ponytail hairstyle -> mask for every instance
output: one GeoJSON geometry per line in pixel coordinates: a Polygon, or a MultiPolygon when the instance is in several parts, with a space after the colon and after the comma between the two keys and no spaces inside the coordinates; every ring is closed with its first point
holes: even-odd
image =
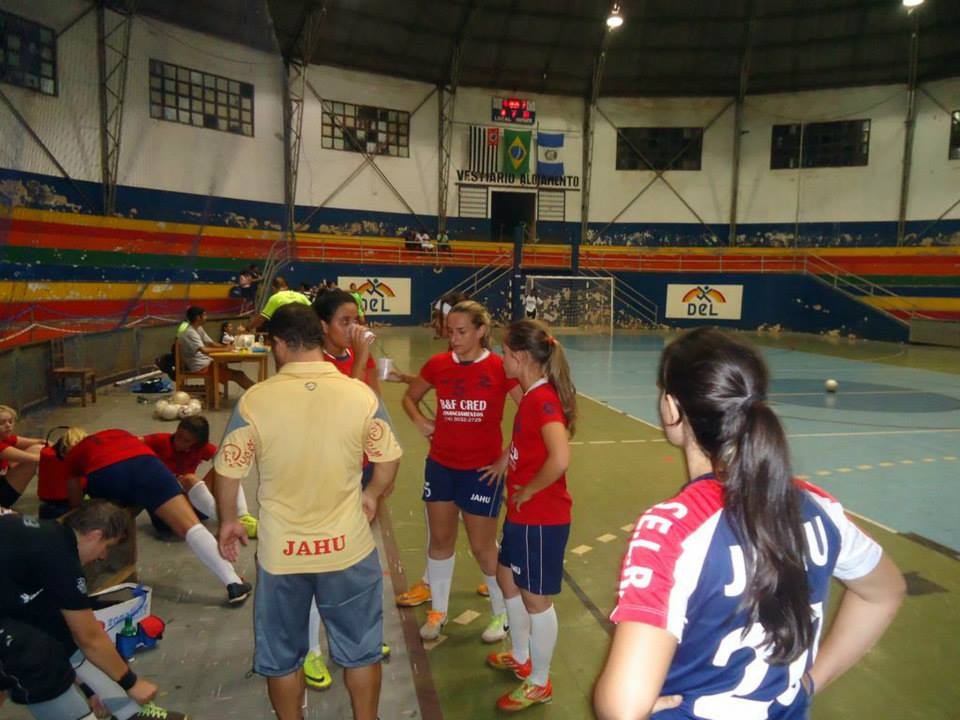
{"type": "Polygon", "coordinates": [[[492,319],[487,309],[481,304],[475,301],[469,300],[460,300],[454,305],[448,314],[461,313],[468,315],[472,324],[478,330],[482,327],[486,327],[486,331],[480,339],[481,345],[484,349],[490,349],[491,345],[492,323],[492,319]]]}
{"type": "Polygon", "coordinates": [[[800,494],[793,481],[786,438],[778,418],[766,403],[768,370],[757,352],[750,345],[717,329],[703,327],[685,333],[668,345],[662,354],[658,376],[661,390],[675,399],[680,413],[678,423],[686,419],[699,447],[710,459],[717,477],[724,484],[724,506],[734,533],[744,546],[748,580],[741,606],[749,613],[750,622],[762,624],[771,664],[789,664],[812,645],[814,636],[809,587],[804,559],[805,541],[800,505],[800,494]]]}
{"type": "Polygon", "coordinates": [[[526,351],[536,363],[542,367],[547,378],[557,391],[567,423],[567,428],[571,438],[575,433],[577,414],[576,389],[572,381],[569,368],[564,351],[559,341],[551,335],[546,325],[540,321],[525,319],[511,323],[504,336],[504,344],[513,352],[526,351]]]}

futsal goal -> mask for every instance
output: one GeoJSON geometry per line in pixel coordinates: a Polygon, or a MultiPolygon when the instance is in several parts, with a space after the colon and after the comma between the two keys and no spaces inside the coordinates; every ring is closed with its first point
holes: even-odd
{"type": "Polygon", "coordinates": [[[521,304],[525,311],[529,308],[535,308],[536,317],[554,327],[578,328],[596,332],[612,332],[614,324],[614,301],[615,281],[612,277],[558,276],[527,275],[521,304]]]}

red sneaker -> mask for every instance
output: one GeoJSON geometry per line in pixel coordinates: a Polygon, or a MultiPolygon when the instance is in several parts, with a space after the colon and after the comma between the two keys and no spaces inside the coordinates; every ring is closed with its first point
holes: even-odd
{"type": "Polygon", "coordinates": [[[552,684],[548,678],[546,686],[538,686],[526,679],[517,689],[500,697],[497,702],[497,707],[501,710],[509,712],[521,711],[535,704],[544,704],[552,701],[552,684]]]}
{"type": "Polygon", "coordinates": [[[488,655],[486,661],[489,666],[496,669],[512,671],[518,679],[523,680],[529,676],[532,670],[532,663],[529,657],[522,665],[514,658],[511,652],[496,652],[488,655]]]}

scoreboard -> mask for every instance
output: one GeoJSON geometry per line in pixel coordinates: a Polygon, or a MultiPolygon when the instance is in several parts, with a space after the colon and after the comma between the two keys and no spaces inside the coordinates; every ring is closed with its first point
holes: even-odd
{"type": "Polygon", "coordinates": [[[513,98],[493,97],[492,102],[492,122],[526,125],[534,125],[536,118],[535,101],[519,98],[513,98]]]}

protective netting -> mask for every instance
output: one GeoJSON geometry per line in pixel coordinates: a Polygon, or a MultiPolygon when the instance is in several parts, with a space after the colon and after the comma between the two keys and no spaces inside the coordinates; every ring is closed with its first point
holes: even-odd
{"type": "Polygon", "coordinates": [[[614,292],[615,282],[613,277],[553,276],[531,276],[526,277],[526,285],[521,301],[524,313],[529,316],[534,316],[555,327],[576,328],[599,332],[611,332],[613,328],[614,292]]]}

